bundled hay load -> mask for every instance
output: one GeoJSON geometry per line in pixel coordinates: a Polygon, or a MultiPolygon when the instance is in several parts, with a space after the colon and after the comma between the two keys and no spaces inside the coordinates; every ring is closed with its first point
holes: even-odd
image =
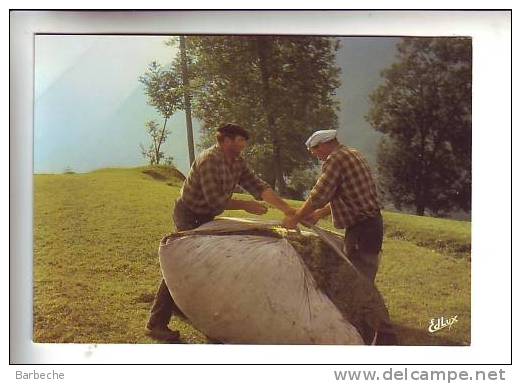
{"type": "Polygon", "coordinates": [[[277,228],[275,223],[232,219],[218,219],[191,231],[180,232],[166,237],[162,240],[159,252],[161,267],[165,281],[175,302],[195,327],[211,338],[227,343],[258,344],[370,344],[375,340],[380,324],[388,319],[388,313],[381,296],[374,286],[334,249],[336,241],[342,243],[339,237],[329,232],[321,235],[325,242],[316,234],[308,232],[296,233],[277,228]]]}

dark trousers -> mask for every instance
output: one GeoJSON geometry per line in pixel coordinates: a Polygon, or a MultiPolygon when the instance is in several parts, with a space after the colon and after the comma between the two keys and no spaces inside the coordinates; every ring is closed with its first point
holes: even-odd
{"type": "Polygon", "coordinates": [[[346,230],[344,245],[347,256],[356,268],[372,282],[374,282],[379,264],[379,257],[382,246],[383,238],[383,222],[381,214],[379,213],[374,217],[366,219],[352,226],[346,230]]]}
{"type": "MultiPolygon", "coordinates": [[[[164,279],[161,279],[151,310],[150,318],[148,324],[148,328],[162,328],[167,326],[170,321],[172,314],[179,316],[184,317],[183,313],[176,304],[171,296],[164,279]]],[[[184,231],[196,228],[205,223],[214,219],[214,216],[206,215],[198,215],[192,212],[182,201],[178,200],[175,204],[172,217],[173,217],[174,227],[174,231],[184,231]]]]}
{"type": "MultiPolygon", "coordinates": [[[[376,216],[364,220],[352,226],[346,230],[345,239],[345,250],[348,257],[355,267],[373,283],[375,279],[378,268],[383,239],[383,219],[379,212],[376,216]]],[[[390,320],[391,319],[384,319],[376,330],[364,323],[358,325],[358,329],[366,343],[371,343],[374,337],[375,331],[378,331],[375,344],[380,345],[397,345],[398,343],[396,332],[390,320]]]]}

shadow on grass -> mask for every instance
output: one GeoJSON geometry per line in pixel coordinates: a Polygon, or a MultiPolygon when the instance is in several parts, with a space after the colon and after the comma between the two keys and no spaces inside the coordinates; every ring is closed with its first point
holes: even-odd
{"type": "Polygon", "coordinates": [[[186,176],[182,173],[176,168],[172,166],[151,166],[141,172],[150,176],[154,179],[160,181],[164,181],[173,178],[177,181],[184,181],[186,176]]]}

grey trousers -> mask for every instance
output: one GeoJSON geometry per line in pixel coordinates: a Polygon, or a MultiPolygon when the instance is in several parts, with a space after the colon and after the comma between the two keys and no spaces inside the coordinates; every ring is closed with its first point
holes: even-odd
{"type": "MultiPolygon", "coordinates": [[[[164,279],[161,279],[150,313],[150,317],[148,323],[148,328],[163,328],[168,325],[173,314],[179,316],[184,317],[183,313],[176,304],[171,296],[164,279]]],[[[182,201],[178,200],[175,204],[172,217],[173,217],[174,227],[174,231],[182,231],[194,229],[205,223],[214,219],[214,216],[206,215],[198,215],[192,212],[182,201]]]]}

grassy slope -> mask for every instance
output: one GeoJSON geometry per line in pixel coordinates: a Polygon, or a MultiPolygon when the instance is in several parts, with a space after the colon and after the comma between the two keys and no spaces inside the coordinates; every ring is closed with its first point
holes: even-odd
{"type": "MultiPolygon", "coordinates": [[[[143,331],[160,276],[157,249],[160,238],[171,230],[171,205],[178,195],[181,181],[159,169],[155,174],[144,174],[145,168],[129,169],[106,169],[87,174],[35,175],[34,290],[34,342],[116,343],[154,343],[143,331]]],[[[425,345],[470,344],[470,223],[385,213],[386,232],[391,236],[385,239],[382,263],[377,279],[377,284],[388,304],[392,318],[399,330],[401,343],[425,345]],[[454,327],[431,335],[426,330],[432,317],[458,315],[459,321],[454,327]]],[[[173,320],[172,326],[181,330],[185,343],[206,342],[205,337],[186,323],[173,320]]],[[[277,211],[270,210],[265,219],[281,218],[277,211]]],[[[235,210],[227,215],[246,217],[250,215],[235,210]]],[[[322,226],[331,227],[325,220],[322,226]]]]}
{"type": "Polygon", "coordinates": [[[470,222],[443,219],[439,218],[428,218],[391,212],[385,212],[386,235],[391,238],[407,240],[421,246],[448,254],[455,257],[462,257],[470,260],[471,242],[471,226],[470,222]]]}

